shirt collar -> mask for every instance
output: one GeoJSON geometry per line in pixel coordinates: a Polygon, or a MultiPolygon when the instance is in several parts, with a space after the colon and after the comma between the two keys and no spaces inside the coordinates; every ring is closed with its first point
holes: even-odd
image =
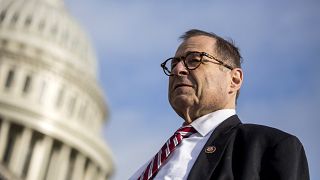
{"type": "Polygon", "coordinates": [[[191,123],[191,126],[193,126],[201,136],[205,136],[210,132],[214,130],[218,125],[231,116],[236,114],[236,113],[235,109],[221,109],[223,110],[218,110],[214,112],[207,114],[201,117],[200,117],[191,123]]]}

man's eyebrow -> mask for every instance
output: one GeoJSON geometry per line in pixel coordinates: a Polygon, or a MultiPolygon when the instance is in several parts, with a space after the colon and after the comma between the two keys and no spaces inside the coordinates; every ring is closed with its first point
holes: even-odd
{"type": "Polygon", "coordinates": [[[174,58],[186,57],[185,56],[190,53],[196,52],[198,51],[190,51],[190,50],[186,52],[181,56],[174,56],[174,58]]]}

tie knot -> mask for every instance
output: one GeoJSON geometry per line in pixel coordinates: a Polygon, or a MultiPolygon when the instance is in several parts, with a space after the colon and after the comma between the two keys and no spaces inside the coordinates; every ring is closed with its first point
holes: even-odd
{"type": "Polygon", "coordinates": [[[175,134],[179,134],[184,138],[188,137],[193,134],[197,132],[191,125],[186,125],[188,126],[184,126],[178,129],[175,133],[175,134]]]}

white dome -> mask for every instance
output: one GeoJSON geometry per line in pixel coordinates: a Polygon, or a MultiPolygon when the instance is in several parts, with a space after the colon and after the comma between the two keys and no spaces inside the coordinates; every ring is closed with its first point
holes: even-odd
{"type": "Polygon", "coordinates": [[[70,17],[65,8],[62,0],[0,0],[0,178],[15,179],[38,180],[64,179],[107,180],[113,172],[113,165],[111,152],[101,136],[102,125],[106,122],[107,109],[102,91],[96,79],[96,61],[86,35],[75,21],[70,17]]]}
{"type": "Polygon", "coordinates": [[[15,41],[21,44],[21,46],[28,46],[35,49],[37,52],[45,54],[49,56],[54,56],[56,63],[60,63],[78,73],[95,77],[96,69],[96,60],[87,37],[78,24],[68,13],[64,7],[64,4],[62,0],[4,0],[1,2],[0,13],[0,39],[5,39],[9,41],[15,41]]]}

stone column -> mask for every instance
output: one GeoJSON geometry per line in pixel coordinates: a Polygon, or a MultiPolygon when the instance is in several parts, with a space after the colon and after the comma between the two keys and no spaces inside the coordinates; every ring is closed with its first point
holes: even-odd
{"type": "Polygon", "coordinates": [[[85,162],[86,159],[85,158],[81,153],[78,153],[75,160],[74,167],[74,168],[71,179],[74,180],[82,180],[84,178],[85,162]]]}
{"type": "Polygon", "coordinates": [[[43,139],[36,142],[35,147],[34,147],[30,163],[29,171],[27,173],[26,180],[43,180],[45,175],[45,173],[48,163],[51,149],[53,142],[53,141],[50,137],[46,136],[43,139]]]}
{"type": "Polygon", "coordinates": [[[2,161],[4,157],[5,152],[7,145],[9,130],[10,126],[9,122],[5,121],[7,120],[2,120],[1,124],[0,137],[0,161],[2,161]]]}
{"type": "Polygon", "coordinates": [[[46,180],[58,180],[56,179],[62,180],[66,180],[67,174],[68,172],[70,159],[69,159],[71,151],[70,147],[64,145],[59,149],[55,149],[51,157],[50,163],[48,169],[48,174],[46,180]]]}
{"type": "Polygon", "coordinates": [[[27,157],[30,146],[32,135],[32,130],[28,128],[25,128],[22,133],[18,134],[15,141],[13,150],[9,164],[9,169],[12,171],[19,177],[23,174],[22,173],[27,157]]]}

